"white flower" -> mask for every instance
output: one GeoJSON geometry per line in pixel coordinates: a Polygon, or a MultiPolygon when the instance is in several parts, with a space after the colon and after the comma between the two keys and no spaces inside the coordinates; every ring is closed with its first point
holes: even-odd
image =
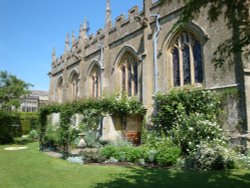
{"type": "Polygon", "coordinates": [[[192,131],[194,130],[193,127],[189,127],[189,130],[192,131]]]}

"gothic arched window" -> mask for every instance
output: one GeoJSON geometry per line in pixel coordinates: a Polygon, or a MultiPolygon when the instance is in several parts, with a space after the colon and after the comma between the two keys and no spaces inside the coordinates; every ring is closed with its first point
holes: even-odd
{"type": "Polygon", "coordinates": [[[96,97],[94,98],[100,97],[101,93],[101,72],[100,68],[96,65],[95,65],[92,70],[90,75],[91,83],[91,93],[92,97],[96,97]]]}
{"type": "Polygon", "coordinates": [[[56,90],[56,97],[58,102],[61,103],[63,102],[63,80],[61,76],[58,80],[56,90]]]}
{"type": "Polygon", "coordinates": [[[122,84],[122,91],[127,92],[128,96],[136,96],[138,93],[138,64],[136,60],[130,53],[126,53],[122,59],[120,66],[121,70],[122,84]]]}
{"type": "Polygon", "coordinates": [[[202,83],[203,81],[203,72],[202,51],[202,47],[200,42],[196,39],[192,33],[184,31],[176,39],[171,49],[172,58],[173,84],[176,87],[191,84],[195,84],[202,83]]]}
{"type": "Polygon", "coordinates": [[[78,96],[79,79],[79,77],[77,73],[75,72],[77,71],[73,71],[71,74],[69,81],[70,97],[71,100],[76,100],[78,96]]]}

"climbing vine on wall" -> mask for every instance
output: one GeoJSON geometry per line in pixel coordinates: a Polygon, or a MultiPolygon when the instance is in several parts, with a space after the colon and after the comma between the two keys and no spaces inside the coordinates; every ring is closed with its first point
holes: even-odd
{"type": "Polygon", "coordinates": [[[125,95],[119,95],[121,96],[116,96],[108,98],[98,99],[89,99],[81,101],[76,101],[71,103],[59,104],[52,104],[44,107],[40,109],[40,149],[43,150],[44,144],[44,138],[46,130],[47,120],[47,116],[53,113],[60,113],[60,121],[59,126],[62,130],[61,138],[65,159],[68,155],[68,145],[69,131],[71,124],[71,117],[75,114],[82,114],[86,113],[86,111],[90,110],[95,111],[96,116],[102,116],[107,113],[111,115],[115,115],[119,116],[122,121],[125,118],[129,115],[139,115],[144,116],[146,112],[146,109],[141,102],[133,98],[129,98],[125,95]]]}

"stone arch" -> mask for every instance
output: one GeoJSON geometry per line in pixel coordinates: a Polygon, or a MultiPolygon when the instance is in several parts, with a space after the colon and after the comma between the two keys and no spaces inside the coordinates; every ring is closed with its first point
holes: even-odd
{"type": "Polygon", "coordinates": [[[167,73],[170,87],[177,87],[191,84],[192,85],[199,85],[203,83],[204,79],[204,70],[203,47],[208,38],[204,30],[197,25],[193,23],[189,23],[184,26],[180,26],[173,30],[167,34],[166,39],[164,43],[164,49],[166,57],[167,69],[167,73]]]}
{"type": "Polygon", "coordinates": [[[75,77],[76,79],[76,76],[79,77],[79,75],[78,71],[74,69],[74,70],[71,71],[68,78],[68,82],[72,82],[75,77]]]}
{"type": "Polygon", "coordinates": [[[170,32],[168,32],[161,47],[161,49],[169,49],[171,46],[173,42],[180,33],[185,30],[186,31],[188,31],[194,34],[200,42],[201,42],[203,46],[208,39],[209,38],[208,35],[202,27],[198,26],[199,25],[193,22],[188,22],[190,23],[185,24],[185,26],[184,26],[180,24],[175,27],[175,29],[171,29],[170,32]]]}
{"type": "Polygon", "coordinates": [[[94,67],[97,66],[101,71],[103,69],[101,65],[97,60],[93,60],[89,67],[88,68],[86,72],[86,76],[88,77],[91,73],[94,67]]]}
{"type": "Polygon", "coordinates": [[[136,60],[138,63],[139,61],[138,54],[136,50],[131,46],[126,45],[126,46],[123,47],[118,54],[115,59],[113,66],[114,69],[116,67],[114,66],[119,66],[119,64],[122,60],[122,59],[126,53],[130,53],[136,60]]]}
{"type": "Polygon", "coordinates": [[[135,49],[130,46],[126,46],[122,48],[122,49],[118,54],[115,61],[113,65],[113,70],[119,70],[115,72],[117,80],[120,90],[121,90],[129,95],[127,96],[136,96],[139,94],[139,90],[140,86],[139,82],[139,61],[138,56],[135,49]]]}
{"type": "Polygon", "coordinates": [[[61,75],[57,80],[56,88],[57,87],[58,87],[62,85],[63,85],[63,79],[61,75]]]}
{"type": "Polygon", "coordinates": [[[77,70],[72,70],[70,74],[69,73],[68,81],[69,85],[68,83],[68,90],[69,92],[68,91],[70,101],[77,100],[79,96],[78,97],[79,93],[79,74],[77,70]]]}
{"type": "Polygon", "coordinates": [[[88,93],[89,93],[89,96],[96,98],[101,96],[102,91],[102,75],[101,77],[102,68],[101,64],[97,61],[93,61],[89,67],[87,71],[86,77],[88,93]]]}
{"type": "Polygon", "coordinates": [[[58,103],[62,103],[63,101],[63,79],[61,75],[57,80],[56,85],[55,89],[56,87],[56,100],[58,103]]]}

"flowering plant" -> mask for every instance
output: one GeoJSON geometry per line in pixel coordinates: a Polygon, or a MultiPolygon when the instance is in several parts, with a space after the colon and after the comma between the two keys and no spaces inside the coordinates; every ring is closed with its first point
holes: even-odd
{"type": "Polygon", "coordinates": [[[204,170],[212,170],[210,169],[216,170],[228,168],[234,168],[235,166],[235,162],[237,155],[233,150],[229,148],[224,145],[222,145],[216,141],[212,141],[208,142],[206,141],[202,141],[196,148],[192,153],[191,156],[194,160],[194,167],[203,169],[204,170]]]}

